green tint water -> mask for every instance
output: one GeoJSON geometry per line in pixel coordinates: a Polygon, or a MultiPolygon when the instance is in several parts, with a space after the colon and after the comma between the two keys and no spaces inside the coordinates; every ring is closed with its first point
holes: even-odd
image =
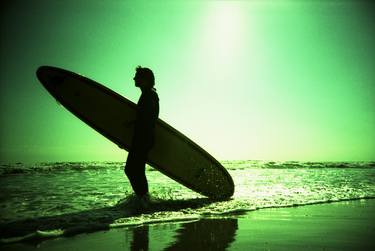
{"type": "MultiPolygon", "coordinates": [[[[215,225],[215,221],[201,222],[202,220],[216,218],[220,221],[227,217],[234,218],[240,214],[260,209],[288,207],[375,198],[374,162],[347,163],[264,162],[257,161],[227,161],[223,163],[233,178],[236,191],[230,200],[216,201],[204,197],[186,188],[157,171],[150,168],[146,170],[151,196],[151,201],[147,208],[141,208],[138,199],[133,196],[131,187],[123,171],[123,163],[109,162],[87,162],[43,163],[36,165],[24,165],[20,164],[0,166],[0,207],[1,211],[0,224],[0,242],[18,242],[26,238],[37,240],[117,228],[126,228],[133,232],[132,227],[172,222],[196,222],[196,228],[201,229],[207,227],[207,232],[217,236],[225,245],[234,239],[227,237],[235,232],[237,221],[224,221],[215,225]]],[[[185,227],[175,237],[181,241],[179,245],[192,239],[188,234],[194,227],[185,227]]],[[[209,235],[202,235],[201,239],[195,238],[200,246],[202,240],[206,240],[209,235]]],[[[221,245],[218,241],[212,242],[221,245]]]]}

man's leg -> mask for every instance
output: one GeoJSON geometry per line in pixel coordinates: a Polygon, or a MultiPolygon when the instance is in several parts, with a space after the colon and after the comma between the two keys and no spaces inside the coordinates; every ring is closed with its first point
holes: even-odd
{"type": "Polygon", "coordinates": [[[147,154],[143,153],[135,153],[131,151],[128,156],[125,166],[125,173],[127,176],[136,195],[141,196],[142,196],[148,193],[148,184],[147,179],[145,174],[145,170],[146,158],[147,154]]]}

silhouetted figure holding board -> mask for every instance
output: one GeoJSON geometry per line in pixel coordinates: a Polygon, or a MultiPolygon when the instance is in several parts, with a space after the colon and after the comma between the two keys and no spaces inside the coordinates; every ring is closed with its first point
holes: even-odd
{"type": "Polygon", "coordinates": [[[136,195],[140,198],[142,205],[148,202],[149,198],[148,193],[148,185],[145,173],[145,167],[147,155],[154,143],[154,136],[155,124],[159,114],[159,99],[154,87],[155,83],[154,73],[149,68],[145,68],[138,66],[134,77],[135,85],[141,89],[142,93],[137,104],[137,114],[134,126],[134,132],[132,140],[132,144],[128,155],[124,170],[129,180],[136,195]]]}

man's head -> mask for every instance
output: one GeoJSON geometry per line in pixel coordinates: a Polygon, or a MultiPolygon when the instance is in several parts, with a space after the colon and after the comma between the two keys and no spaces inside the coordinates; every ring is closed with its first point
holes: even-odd
{"type": "Polygon", "coordinates": [[[136,68],[136,72],[134,77],[135,85],[136,87],[145,88],[152,88],[155,84],[155,80],[154,75],[151,69],[139,66],[136,68]]]}

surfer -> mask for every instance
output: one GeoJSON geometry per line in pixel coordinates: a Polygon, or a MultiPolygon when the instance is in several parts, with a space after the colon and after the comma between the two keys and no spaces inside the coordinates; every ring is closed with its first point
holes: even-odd
{"type": "Polygon", "coordinates": [[[141,89],[142,93],[137,104],[137,114],[136,119],[134,122],[134,132],[130,149],[124,169],[125,173],[128,178],[135,193],[139,199],[143,207],[147,206],[149,201],[148,184],[145,172],[145,167],[147,155],[154,143],[154,136],[155,124],[159,114],[159,99],[155,87],[154,89],[155,81],[153,72],[148,68],[137,66],[134,78],[135,86],[141,89]]]}

